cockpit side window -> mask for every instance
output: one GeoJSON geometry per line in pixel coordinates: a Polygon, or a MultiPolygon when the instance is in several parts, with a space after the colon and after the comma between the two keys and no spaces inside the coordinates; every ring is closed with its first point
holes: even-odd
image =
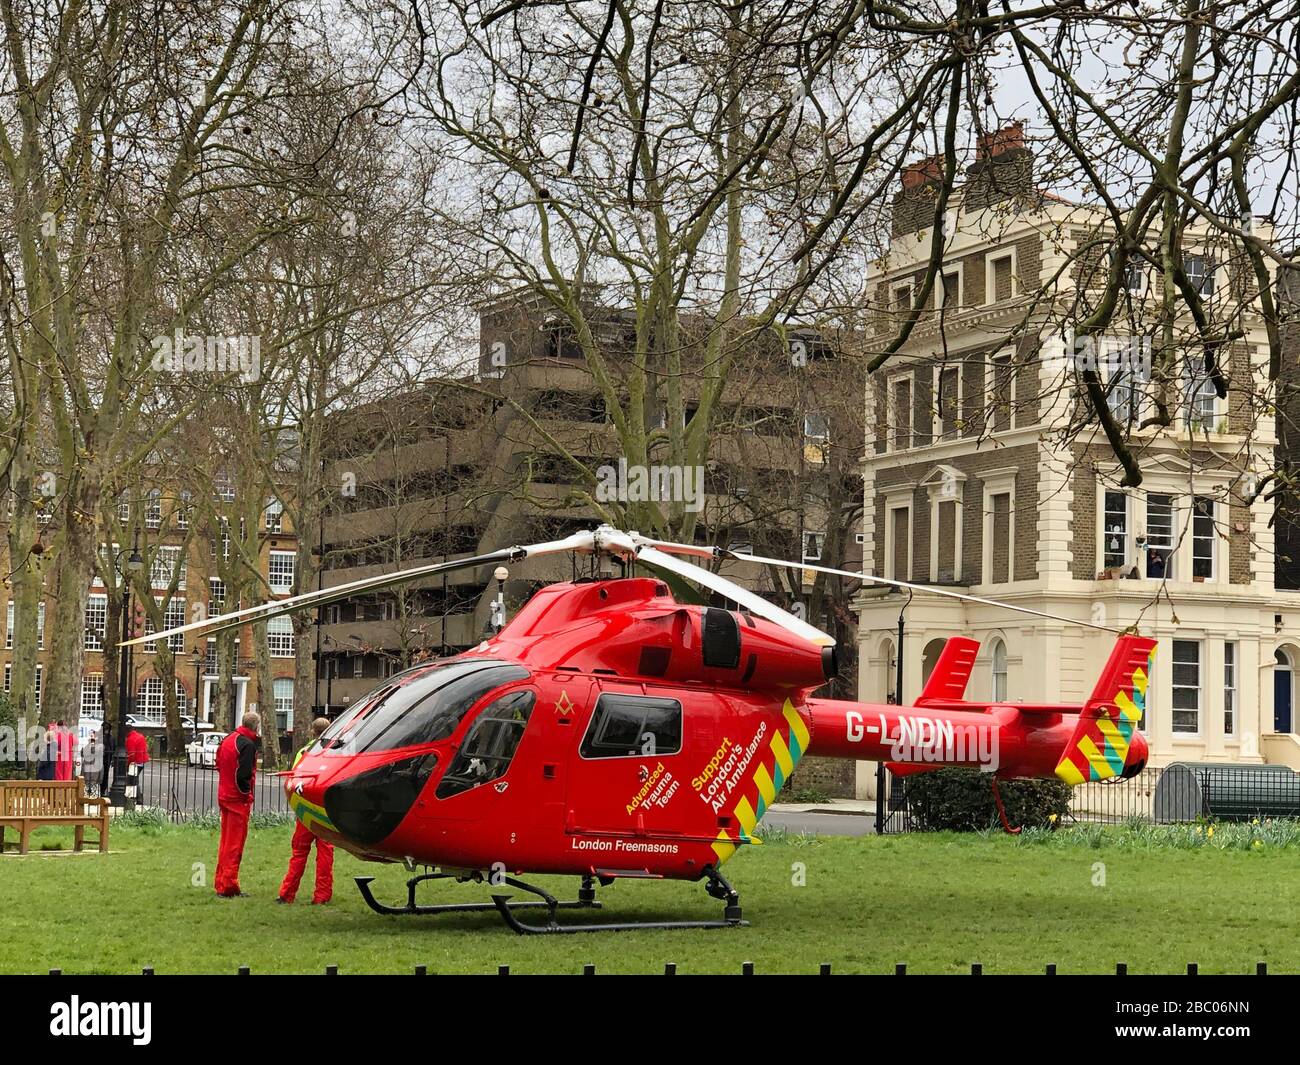
{"type": "Polygon", "coordinates": [[[682,724],[682,706],[676,699],[608,693],[601,694],[580,748],[581,757],[589,759],[678,753],[681,748],[682,724]]]}
{"type": "Polygon", "coordinates": [[[496,780],[506,773],[525,731],[535,702],[535,695],[531,690],[522,689],[505,694],[485,707],[470,727],[455,758],[439,783],[435,794],[440,799],[455,795],[481,784],[496,780]]]}
{"type": "Polygon", "coordinates": [[[519,666],[481,660],[451,665],[428,678],[422,678],[400,688],[366,715],[356,729],[346,736],[347,748],[351,753],[384,751],[430,743],[449,738],[472,707],[485,695],[497,687],[528,679],[529,671],[519,666]]]}

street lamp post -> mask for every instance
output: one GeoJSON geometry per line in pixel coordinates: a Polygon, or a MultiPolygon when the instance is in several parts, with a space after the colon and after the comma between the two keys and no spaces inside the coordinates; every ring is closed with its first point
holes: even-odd
{"type": "Polygon", "coordinates": [[[193,716],[193,741],[197,742],[199,738],[199,719],[201,700],[201,672],[205,657],[199,646],[195,645],[190,659],[195,669],[195,682],[193,716]]]}
{"type": "MultiPolygon", "coordinates": [[[[130,730],[128,718],[133,708],[130,693],[133,677],[133,648],[121,646],[133,637],[133,599],[130,576],[122,574],[126,591],[122,621],[122,636],[119,642],[119,662],[118,730],[113,761],[114,765],[113,778],[109,799],[111,806],[127,809],[134,806],[134,789],[128,794],[127,784],[128,766],[126,743],[130,730]]],[[[139,533],[137,528],[132,553],[126,565],[132,575],[138,573],[144,566],[139,550],[139,533]]]]}

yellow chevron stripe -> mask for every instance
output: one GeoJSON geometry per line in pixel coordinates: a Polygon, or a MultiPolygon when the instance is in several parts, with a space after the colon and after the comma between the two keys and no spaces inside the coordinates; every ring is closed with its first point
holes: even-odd
{"type": "Polygon", "coordinates": [[[774,801],[776,793],[773,780],[766,766],[761,763],[755,772],[754,780],[765,804],[769,805],[774,801]]]}
{"type": "Polygon", "coordinates": [[[1084,783],[1085,779],[1071,760],[1067,757],[1062,760],[1055,770],[1057,776],[1069,785],[1074,786],[1084,783]]]}
{"type": "Polygon", "coordinates": [[[794,764],[785,741],[778,729],[774,731],[770,746],[782,771],[784,778],[788,780],[794,768],[794,764]]]}
{"type": "Polygon", "coordinates": [[[1141,711],[1127,694],[1121,690],[1115,697],[1115,705],[1119,708],[1124,719],[1130,721],[1137,722],[1141,716],[1141,711]]]}
{"type": "Polygon", "coordinates": [[[751,835],[757,822],[757,817],[747,797],[742,796],[736,804],[734,813],[738,820],[745,835],[751,835]]]}
{"type": "Polygon", "coordinates": [[[1128,747],[1128,742],[1120,733],[1114,721],[1105,715],[1096,720],[1098,728],[1102,735],[1122,759],[1126,758],[1128,747]]]}
{"type": "Polygon", "coordinates": [[[809,747],[810,735],[803,720],[794,707],[791,701],[786,699],[783,709],[783,714],[790,728],[791,732],[797,741],[800,751],[806,753],[809,747]]]}
{"type": "Polygon", "coordinates": [[[725,832],[719,831],[717,839],[712,846],[719,859],[720,863],[729,859],[736,852],[736,846],[731,841],[725,832]]]}
{"type": "Polygon", "coordinates": [[[1139,666],[1134,672],[1132,676],[1133,684],[1134,689],[1145,694],[1149,681],[1147,673],[1139,666]]]}

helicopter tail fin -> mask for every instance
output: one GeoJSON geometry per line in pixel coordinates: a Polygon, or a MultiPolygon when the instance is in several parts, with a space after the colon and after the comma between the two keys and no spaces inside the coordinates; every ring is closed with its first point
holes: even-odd
{"type": "Polygon", "coordinates": [[[980,645],[978,640],[954,636],[947,640],[936,664],[920,696],[914,703],[918,707],[962,701],[980,645]]]}
{"type": "Polygon", "coordinates": [[[1145,762],[1146,743],[1137,731],[1145,709],[1146,694],[1157,644],[1153,639],[1131,635],[1119,638],[1080,717],[1055,771],[1060,779],[1071,785],[1135,774],[1145,762]]]}

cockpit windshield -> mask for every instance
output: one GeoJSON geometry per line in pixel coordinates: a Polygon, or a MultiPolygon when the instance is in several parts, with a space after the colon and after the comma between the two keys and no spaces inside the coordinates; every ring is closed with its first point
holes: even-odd
{"type": "Polygon", "coordinates": [[[478,660],[448,663],[400,686],[390,684],[334,722],[322,736],[315,750],[331,749],[352,754],[390,750],[434,742],[449,737],[468,711],[483,695],[502,685],[527,679],[531,675],[522,667],[493,660],[478,660]]]}

